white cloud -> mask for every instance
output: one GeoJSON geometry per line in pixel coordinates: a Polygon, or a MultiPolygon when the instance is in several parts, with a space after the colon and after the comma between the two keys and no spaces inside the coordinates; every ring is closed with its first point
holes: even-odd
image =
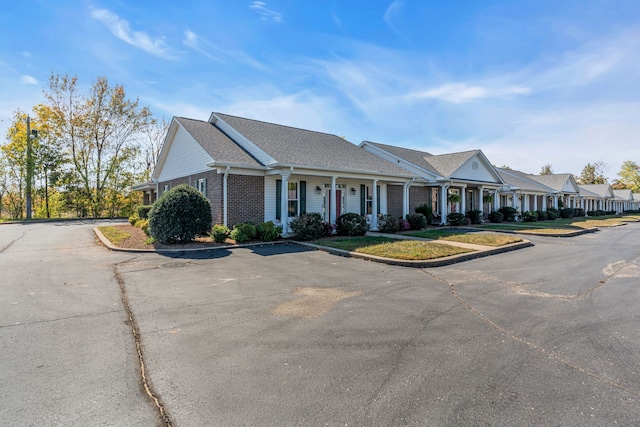
{"type": "Polygon", "coordinates": [[[505,97],[516,95],[528,95],[531,91],[529,88],[521,86],[514,86],[493,88],[474,85],[470,85],[463,83],[452,83],[418,92],[411,93],[405,96],[409,99],[435,99],[455,103],[464,103],[486,98],[505,97]]]}
{"type": "Polygon", "coordinates": [[[402,0],[395,0],[388,6],[385,12],[384,17],[385,22],[396,34],[400,35],[399,30],[394,22],[396,20],[399,13],[403,5],[404,1],[402,0]]]}
{"type": "Polygon", "coordinates": [[[253,1],[249,7],[260,15],[261,15],[262,19],[266,21],[268,20],[276,22],[283,22],[282,14],[278,12],[271,10],[266,7],[266,3],[261,1],[253,1]]]}
{"type": "Polygon", "coordinates": [[[106,9],[96,9],[91,12],[92,18],[104,24],[111,32],[116,37],[129,44],[161,58],[172,59],[172,57],[167,46],[162,38],[152,38],[144,32],[140,31],[133,31],[130,29],[129,22],[120,18],[117,14],[113,13],[106,9]]]}
{"type": "Polygon", "coordinates": [[[21,78],[21,82],[27,84],[33,85],[37,85],[39,83],[37,79],[29,75],[23,75],[21,78]]]}
{"type": "Polygon", "coordinates": [[[183,42],[185,45],[209,58],[222,63],[226,63],[229,59],[252,67],[262,71],[266,71],[269,69],[264,65],[250,56],[242,52],[227,50],[222,49],[205,39],[201,37],[191,30],[186,30],[183,42]]]}

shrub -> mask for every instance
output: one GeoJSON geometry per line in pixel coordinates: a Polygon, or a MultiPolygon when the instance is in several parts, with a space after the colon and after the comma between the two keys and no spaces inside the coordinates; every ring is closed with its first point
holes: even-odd
{"type": "Polygon", "coordinates": [[[531,211],[526,211],[522,213],[522,218],[524,222],[536,222],[538,219],[538,214],[536,211],[530,212],[531,211]]]}
{"type": "Polygon", "coordinates": [[[470,221],[471,224],[480,224],[482,223],[483,215],[482,211],[478,210],[469,210],[471,211],[467,211],[466,216],[470,221]]]}
{"type": "Polygon", "coordinates": [[[411,226],[407,220],[401,218],[399,219],[398,220],[399,230],[402,231],[406,231],[411,229],[411,226]]]}
{"type": "Polygon", "coordinates": [[[365,235],[369,228],[369,226],[366,221],[365,217],[362,216],[356,213],[345,213],[337,218],[336,223],[336,231],[338,235],[355,236],[361,236],[365,235]]]}
{"type": "Polygon", "coordinates": [[[559,214],[559,213],[558,209],[552,208],[547,208],[547,219],[550,220],[555,220],[558,218],[559,214]]]}
{"type": "Polygon", "coordinates": [[[212,231],[211,236],[216,243],[224,243],[226,239],[230,236],[231,230],[227,227],[223,225],[216,224],[215,226],[214,224],[212,231]]]}
{"type": "Polygon", "coordinates": [[[569,219],[574,217],[574,210],[571,208],[564,208],[559,210],[559,214],[561,218],[569,219]]]}
{"type": "Polygon", "coordinates": [[[388,214],[382,214],[378,216],[378,230],[383,233],[394,233],[398,231],[399,227],[398,218],[388,214]]]}
{"type": "Polygon", "coordinates": [[[488,216],[490,222],[495,223],[499,223],[503,222],[504,216],[502,212],[496,211],[492,211],[488,216]]]}
{"type": "Polygon", "coordinates": [[[135,226],[136,222],[140,220],[140,219],[137,213],[135,212],[128,218],[128,222],[133,226],[135,226]]]}
{"type": "Polygon", "coordinates": [[[136,210],[137,214],[140,219],[148,219],[148,215],[152,205],[140,205],[142,206],[138,206],[136,210]]]}
{"type": "Polygon", "coordinates": [[[503,220],[507,222],[513,222],[516,220],[516,216],[518,211],[515,208],[507,206],[504,206],[497,210],[503,214],[503,220]]]}
{"type": "Polygon", "coordinates": [[[322,237],[327,237],[327,224],[324,222],[321,213],[313,212],[300,215],[291,219],[289,225],[295,235],[295,239],[303,241],[312,240],[322,237]]]}
{"type": "Polygon", "coordinates": [[[574,216],[577,217],[584,217],[585,215],[585,210],[581,208],[575,208],[574,211],[574,216]]]}
{"type": "Polygon", "coordinates": [[[323,221],[322,224],[322,232],[321,237],[331,237],[333,234],[335,230],[335,226],[329,222],[323,221]]]}
{"type": "Polygon", "coordinates": [[[432,223],[433,215],[433,210],[431,206],[426,203],[425,203],[414,208],[415,213],[419,213],[425,216],[427,225],[432,223]]]}
{"type": "Polygon", "coordinates": [[[235,224],[231,232],[229,237],[237,243],[244,243],[251,240],[256,237],[257,232],[256,227],[254,224],[247,222],[235,224]]]}
{"type": "Polygon", "coordinates": [[[164,193],[152,206],[148,214],[150,235],[161,244],[169,244],[192,241],[196,236],[208,234],[211,228],[212,218],[210,202],[196,189],[183,183],[164,193]]]}
{"type": "Polygon", "coordinates": [[[535,212],[538,214],[538,220],[541,221],[545,221],[548,219],[547,212],[545,211],[539,210],[535,212]]]}
{"type": "Polygon", "coordinates": [[[426,227],[427,223],[427,219],[425,215],[421,213],[413,213],[406,215],[406,219],[410,226],[410,229],[415,230],[420,230],[426,227]]]}
{"type": "Polygon", "coordinates": [[[466,215],[461,213],[451,213],[447,215],[447,220],[449,224],[453,226],[466,225],[466,215]]]}
{"type": "Polygon", "coordinates": [[[260,224],[256,227],[257,238],[262,241],[272,241],[276,240],[281,237],[282,230],[282,226],[276,226],[272,221],[268,221],[260,224]]]}

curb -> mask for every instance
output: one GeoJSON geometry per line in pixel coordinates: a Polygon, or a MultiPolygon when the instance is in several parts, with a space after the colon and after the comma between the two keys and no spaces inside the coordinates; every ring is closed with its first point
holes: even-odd
{"type": "Polygon", "coordinates": [[[482,229],[463,227],[458,227],[458,229],[462,229],[478,231],[494,232],[508,234],[517,234],[529,236],[550,237],[574,237],[586,234],[594,233],[600,231],[597,227],[588,228],[574,231],[566,233],[540,233],[525,231],[510,230],[492,229],[482,229]]]}
{"type": "Polygon", "coordinates": [[[534,246],[530,241],[526,240],[501,247],[484,250],[477,250],[473,252],[456,255],[430,260],[400,260],[359,253],[317,245],[310,243],[292,240],[285,240],[270,242],[264,242],[236,245],[229,245],[207,248],[177,249],[139,249],[121,248],[113,245],[96,226],[93,230],[100,243],[109,250],[116,252],[143,253],[170,253],[211,251],[281,244],[293,244],[327,252],[334,255],[361,259],[375,262],[408,267],[421,268],[425,268],[438,267],[516,250],[534,246]]]}
{"type": "Polygon", "coordinates": [[[534,246],[528,239],[523,241],[497,248],[482,250],[430,260],[400,260],[375,256],[317,245],[311,243],[294,241],[293,243],[300,245],[327,252],[335,255],[362,259],[375,262],[408,267],[421,268],[428,268],[444,266],[470,260],[503,253],[534,246]]]}

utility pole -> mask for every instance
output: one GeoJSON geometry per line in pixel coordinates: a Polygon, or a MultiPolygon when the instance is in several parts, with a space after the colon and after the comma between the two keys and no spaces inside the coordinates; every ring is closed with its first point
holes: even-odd
{"type": "Polygon", "coordinates": [[[26,130],[27,146],[26,184],[26,218],[31,220],[32,216],[32,202],[31,198],[32,194],[33,159],[31,135],[30,122],[30,118],[31,117],[27,116],[27,126],[26,130]]]}

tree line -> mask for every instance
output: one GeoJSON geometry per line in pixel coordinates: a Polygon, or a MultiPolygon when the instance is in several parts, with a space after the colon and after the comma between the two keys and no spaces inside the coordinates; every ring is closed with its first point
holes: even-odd
{"type": "MultiPolygon", "coordinates": [[[[635,193],[640,193],[640,165],[633,161],[627,160],[622,163],[621,168],[618,174],[618,178],[611,183],[613,189],[628,189],[635,193]]],[[[582,170],[581,174],[575,178],[577,183],[582,185],[593,184],[609,184],[608,179],[605,175],[606,171],[606,164],[600,160],[595,162],[587,164],[582,170]]],[[[551,164],[546,164],[541,167],[540,175],[549,175],[554,173],[551,164]]]]}
{"type": "Polygon", "coordinates": [[[83,92],[77,77],[52,73],[44,93],[44,102],[35,106],[30,114],[19,110],[15,111],[3,145],[0,145],[0,217],[24,218],[27,212],[26,200],[30,200],[34,218],[68,217],[110,217],[129,216],[141,201],[141,194],[130,190],[131,186],[148,180],[153,169],[167,128],[167,122],[154,120],[148,107],[141,106],[139,99],[129,99],[122,85],[110,85],[106,77],[99,77],[83,92]]]}

